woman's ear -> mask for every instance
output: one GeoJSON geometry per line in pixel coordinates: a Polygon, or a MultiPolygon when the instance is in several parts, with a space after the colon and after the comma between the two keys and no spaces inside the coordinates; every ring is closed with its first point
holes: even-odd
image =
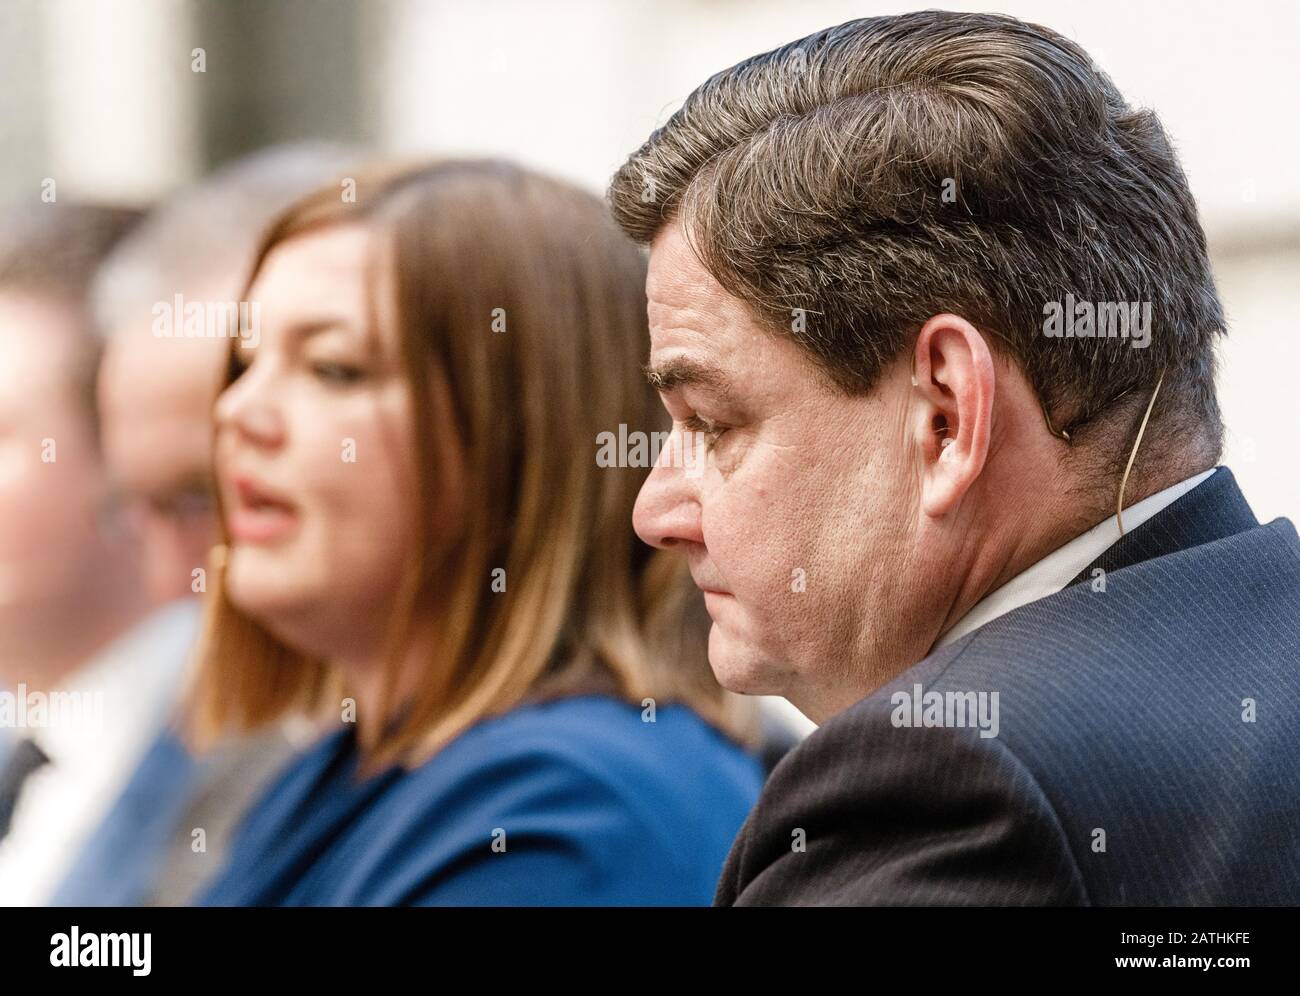
{"type": "Polygon", "coordinates": [[[913,355],[914,379],[921,415],[916,421],[915,455],[919,464],[923,510],[929,517],[942,517],[955,509],[984,468],[988,453],[996,381],[993,357],[984,337],[969,321],[949,313],[930,317],[918,334],[913,355]]]}

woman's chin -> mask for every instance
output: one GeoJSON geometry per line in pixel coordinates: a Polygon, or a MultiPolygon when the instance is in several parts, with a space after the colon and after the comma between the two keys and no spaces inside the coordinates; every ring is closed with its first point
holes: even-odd
{"type": "Polygon", "coordinates": [[[304,585],[294,583],[286,573],[268,570],[263,565],[250,563],[236,551],[226,572],[225,583],[226,597],[235,608],[278,635],[287,627],[297,628],[295,624],[305,616],[320,615],[320,600],[319,593],[310,590],[304,585]]]}

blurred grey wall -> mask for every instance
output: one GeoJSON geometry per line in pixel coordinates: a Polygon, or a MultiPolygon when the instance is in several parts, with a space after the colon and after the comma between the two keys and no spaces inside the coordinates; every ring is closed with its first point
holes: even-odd
{"type": "MultiPolygon", "coordinates": [[[[309,137],[364,144],[399,154],[464,153],[505,155],[602,190],[613,169],[709,75],[750,55],[854,17],[901,12],[926,5],[856,0],[251,0],[0,0],[0,198],[39,197],[43,179],[56,179],[59,192],[138,201],[156,197],[242,152],[268,143],[309,137]],[[203,52],[203,73],[194,70],[197,49],[203,52]]],[[[1155,108],[1175,141],[1203,216],[1230,325],[1219,384],[1229,431],[1226,455],[1262,519],[1285,515],[1300,521],[1300,459],[1286,412],[1300,355],[1293,317],[1300,309],[1300,135],[1294,123],[1300,84],[1300,5],[1251,0],[1135,4],[1125,0],[1000,0],[995,3],[950,2],[950,8],[1000,11],[1052,27],[1083,44],[1134,104],[1155,108]]]]}
{"type": "Polygon", "coordinates": [[[3,115],[0,164],[0,195],[9,200],[39,195],[42,182],[53,178],[60,193],[139,201],[156,197],[230,159],[269,143],[311,138],[363,144],[379,140],[376,101],[380,55],[375,49],[373,7],[350,0],[3,0],[0,4],[0,111],[3,115]]]}

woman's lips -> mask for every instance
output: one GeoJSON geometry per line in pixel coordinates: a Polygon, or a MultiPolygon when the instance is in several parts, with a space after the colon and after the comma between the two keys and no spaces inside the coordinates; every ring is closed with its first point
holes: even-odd
{"type": "Polygon", "coordinates": [[[269,544],[287,538],[297,526],[297,517],[294,513],[281,509],[241,509],[235,511],[229,518],[229,533],[234,541],[257,544],[269,544]]]}
{"type": "Polygon", "coordinates": [[[232,539],[239,542],[258,544],[269,544],[284,540],[296,530],[299,522],[299,515],[294,505],[281,495],[251,477],[240,476],[235,478],[235,501],[227,516],[228,530],[232,539]]]}

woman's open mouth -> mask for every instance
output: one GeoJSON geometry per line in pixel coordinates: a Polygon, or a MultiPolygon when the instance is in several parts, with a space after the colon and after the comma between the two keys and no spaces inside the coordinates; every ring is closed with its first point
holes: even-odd
{"type": "Polygon", "coordinates": [[[235,478],[235,502],[227,513],[227,524],[231,539],[238,542],[258,544],[268,544],[282,541],[296,530],[299,520],[298,510],[287,498],[251,477],[242,475],[235,478]]]}

